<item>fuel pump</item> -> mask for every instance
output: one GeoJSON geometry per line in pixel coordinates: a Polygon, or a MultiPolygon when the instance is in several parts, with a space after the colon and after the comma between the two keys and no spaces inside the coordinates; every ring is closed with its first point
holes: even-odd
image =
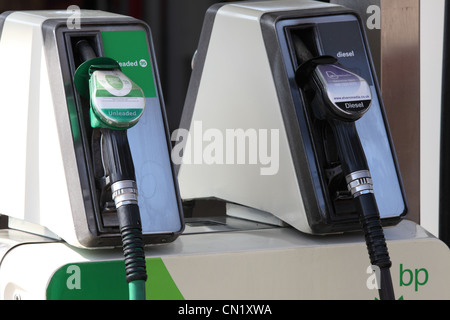
{"type": "Polygon", "coordinates": [[[185,201],[213,198],[269,213],[304,233],[323,234],[364,230],[371,263],[381,269],[381,282],[380,299],[394,299],[390,270],[391,263],[384,236],[382,226],[397,225],[407,213],[407,203],[382,101],[366,41],[362,22],[357,14],[341,6],[327,5],[314,1],[298,1],[288,2],[268,1],[214,6],[208,11],[199,46],[193,62],[194,66],[181,126],[190,132],[190,140],[184,141],[184,158],[178,173],[182,197],[185,201]],[[228,129],[239,128],[249,133],[255,128],[259,130],[279,130],[279,139],[272,146],[272,155],[279,151],[279,170],[264,176],[257,163],[211,163],[200,165],[187,157],[196,152],[196,128],[200,122],[203,130],[222,130],[224,138],[228,129]],[[239,26],[239,30],[222,29],[226,24],[239,26]]]}
{"type": "Polygon", "coordinates": [[[7,12],[1,15],[0,57],[16,70],[8,69],[11,74],[8,80],[2,80],[3,92],[0,102],[2,106],[13,105],[17,115],[25,119],[14,130],[9,124],[0,129],[2,135],[8,135],[16,131],[15,138],[4,142],[1,147],[10,150],[9,156],[0,161],[9,170],[0,170],[1,181],[12,181],[9,187],[1,186],[0,212],[9,217],[8,228],[67,244],[67,250],[80,249],[110,250],[113,257],[116,248],[123,247],[129,298],[146,299],[147,260],[145,246],[173,242],[182,232],[184,224],[176,177],[170,159],[171,146],[149,27],[143,22],[130,17],[99,11],[81,10],[79,29],[68,23],[72,13],[63,11],[29,11],[7,12]]]}
{"type": "MultiPolygon", "coordinates": [[[[6,12],[0,15],[0,59],[5,76],[0,78],[0,111],[22,121],[4,121],[0,127],[2,156],[0,162],[0,214],[8,216],[8,228],[0,229],[0,299],[194,299],[243,300],[312,299],[392,299],[389,277],[391,271],[396,299],[446,299],[450,297],[450,254],[447,246],[418,225],[403,218],[408,210],[388,125],[360,19],[350,9],[318,1],[282,0],[214,4],[206,14],[183,112],[182,127],[171,138],[180,142],[171,148],[150,30],[146,24],[130,17],[99,11],[81,10],[79,28],[67,23],[73,12],[57,11],[6,12]],[[227,210],[223,217],[213,207],[211,217],[183,218],[182,205],[195,209],[202,200],[216,201],[227,210]],[[376,267],[382,269],[381,288],[373,272],[376,267]],[[367,248],[376,258],[367,260],[367,248]],[[366,242],[361,228],[368,230],[366,242]],[[180,165],[173,168],[170,159],[180,165]]],[[[270,303],[245,309],[227,304],[220,308],[202,307],[203,314],[276,314],[270,303]]],[[[177,314],[193,314],[200,310],[187,303],[175,304],[177,314]]]]}

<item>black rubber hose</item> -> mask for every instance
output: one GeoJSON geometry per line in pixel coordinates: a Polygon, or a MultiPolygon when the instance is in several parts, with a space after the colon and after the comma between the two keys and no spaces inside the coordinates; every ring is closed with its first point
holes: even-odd
{"type": "MultiPolygon", "coordinates": [[[[380,268],[380,279],[378,280],[380,300],[390,300],[395,299],[392,281],[390,272],[391,262],[382,226],[378,208],[375,197],[373,193],[363,193],[365,194],[355,195],[354,199],[359,216],[362,229],[365,235],[365,240],[371,264],[380,268]]],[[[332,125],[338,147],[338,151],[342,164],[342,168],[345,175],[363,170],[368,170],[367,160],[356,129],[354,122],[347,122],[335,120],[332,125]]]]}
{"type": "Polygon", "coordinates": [[[360,222],[365,235],[365,240],[371,264],[378,267],[380,271],[378,282],[380,300],[394,300],[395,298],[390,269],[392,262],[391,262],[388,250],[375,199],[374,194],[368,193],[359,196],[355,198],[357,208],[360,213],[360,222]]]}
{"type": "MultiPolygon", "coordinates": [[[[144,245],[142,239],[142,229],[139,208],[136,202],[129,204],[124,204],[117,207],[117,213],[122,240],[127,278],[128,282],[136,280],[146,280],[147,278],[145,263],[144,245]]],[[[125,181],[136,181],[135,174],[131,152],[129,146],[126,130],[121,130],[101,129],[102,139],[102,145],[103,163],[106,173],[110,178],[111,186],[116,182],[125,181]]]]}
{"type": "Polygon", "coordinates": [[[142,231],[138,205],[131,204],[129,205],[124,205],[117,208],[117,212],[119,219],[119,223],[122,239],[123,251],[125,260],[126,278],[127,282],[139,280],[147,281],[147,276],[145,260],[144,244],[142,238],[142,231]]]}

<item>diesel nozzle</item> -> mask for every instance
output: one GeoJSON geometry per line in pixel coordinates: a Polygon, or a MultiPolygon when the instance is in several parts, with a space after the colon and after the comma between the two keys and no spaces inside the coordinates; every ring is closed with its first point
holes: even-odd
{"type": "Polygon", "coordinates": [[[145,282],[147,278],[144,247],[142,236],[142,226],[138,202],[138,192],[133,161],[127,136],[127,129],[135,125],[143,113],[145,106],[145,102],[142,89],[121,72],[119,64],[115,60],[102,57],[97,57],[94,50],[86,40],[80,40],[75,46],[82,63],[75,73],[75,83],[80,94],[90,99],[90,107],[89,111],[91,127],[98,132],[92,135],[101,137],[92,141],[93,154],[100,153],[97,157],[101,158],[104,174],[103,180],[104,188],[109,189],[110,199],[114,201],[120,230],[125,261],[126,279],[129,285],[130,299],[145,299],[145,282]]]}
{"type": "Polygon", "coordinates": [[[368,193],[374,193],[373,186],[373,182],[370,173],[370,171],[366,170],[360,170],[362,171],[353,172],[345,177],[347,183],[347,187],[353,197],[356,197],[368,193]]]}
{"type": "Polygon", "coordinates": [[[373,182],[362,145],[354,122],[359,119],[369,110],[372,100],[371,88],[365,79],[338,64],[337,59],[331,56],[323,56],[313,57],[309,50],[300,37],[293,35],[294,48],[299,66],[294,74],[297,84],[306,94],[308,98],[311,112],[317,120],[326,121],[331,128],[336,142],[338,155],[347,187],[355,204],[365,236],[366,243],[372,265],[379,266],[381,275],[380,300],[391,300],[395,299],[390,271],[391,263],[381,223],[380,216],[373,191],[373,182]]]}

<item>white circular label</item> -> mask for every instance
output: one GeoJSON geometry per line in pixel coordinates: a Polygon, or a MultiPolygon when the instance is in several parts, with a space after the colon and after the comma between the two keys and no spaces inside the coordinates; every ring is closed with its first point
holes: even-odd
{"type": "Polygon", "coordinates": [[[103,71],[97,73],[97,80],[111,95],[116,96],[125,96],[130,93],[132,88],[132,84],[128,77],[125,76],[122,72],[112,71],[103,71]]]}

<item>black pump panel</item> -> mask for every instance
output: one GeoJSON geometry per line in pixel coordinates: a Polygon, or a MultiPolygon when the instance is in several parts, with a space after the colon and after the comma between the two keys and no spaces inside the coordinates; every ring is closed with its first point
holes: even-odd
{"type": "Polygon", "coordinates": [[[329,15],[315,16],[315,11],[282,12],[262,15],[262,29],[274,76],[280,102],[285,124],[289,136],[291,152],[296,168],[297,177],[311,228],[316,233],[338,232],[359,229],[359,219],[354,207],[351,195],[347,188],[336,153],[336,146],[333,135],[326,121],[319,120],[313,116],[310,103],[315,93],[300,89],[295,80],[295,72],[304,57],[299,53],[296,41],[301,41],[314,56],[331,56],[337,59],[337,63],[366,80],[370,87],[372,98],[372,103],[368,112],[355,123],[367,160],[374,184],[374,191],[383,225],[394,225],[407,213],[407,204],[404,190],[384,108],[361,21],[355,13],[342,11],[331,10],[329,15]],[[285,74],[279,70],[280,63],[285,69],[285,74]]]}

